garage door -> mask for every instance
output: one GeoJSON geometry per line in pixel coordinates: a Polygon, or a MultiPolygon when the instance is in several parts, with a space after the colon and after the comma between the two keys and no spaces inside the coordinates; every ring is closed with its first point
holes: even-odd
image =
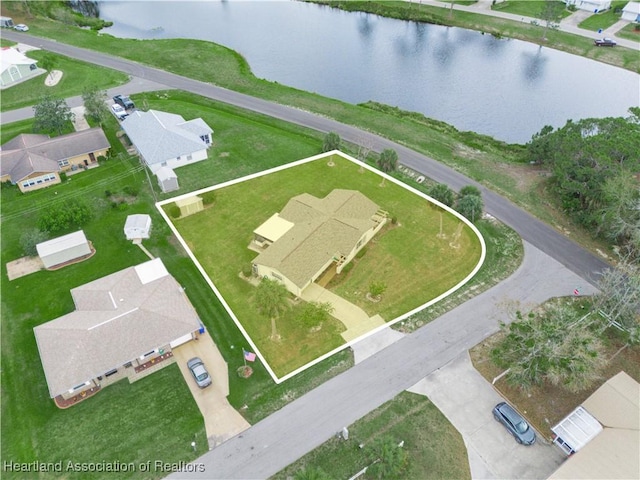
{"type": "Polygon", "coordinates": [[[170,342],[170,347],[173,348],[192,340],[192,334],[187,334],[187,335],[180,337],[174,341],[170,342]]]}

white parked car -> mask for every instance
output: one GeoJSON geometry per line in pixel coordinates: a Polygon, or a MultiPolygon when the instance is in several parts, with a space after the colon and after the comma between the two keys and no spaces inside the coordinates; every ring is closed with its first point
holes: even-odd
{"type": "Polygon", "coordinates": [[[25,32],[29,30],[29,28],[27,25],[23,24],[18,24],[16,25],[15,25],[14,29],[18,31],[25,32]]]}
{"type": "Polygon", "coordinates": [[[122,106],[117,104],[113,104],[112,106],[111,104],[111,109],[115,116],[120,120],[122,120],[128,116],[127,112],[126,111],[122,106]]]}

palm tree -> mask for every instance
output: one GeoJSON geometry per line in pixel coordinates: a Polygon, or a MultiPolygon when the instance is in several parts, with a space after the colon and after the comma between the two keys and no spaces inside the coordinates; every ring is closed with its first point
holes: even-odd
{"type": "Polygon", "coordinates": [[[383,172],[388,173],[396,170],[397,166],[398,156],[396,151],[392,149],[384,149],[381,153],[378,159],[377,164],[378,166],[383,172]]]}
{"type": "Polygon", "coordinates": [[[366,475],[377,479],[398,478],[407,466],[409,460],[407,452],[403,447],[403,443],[399,443],[389,436],[379,437],[371,446],[370,449],[373,459],[373,464],[368,467],[366,475]]]}
{"type": "Polygon", "coordinates": [[[271,340],[276,341],[280,339],[276,326],[276,319],[289,308],[288,297],[288,291],[284,285],[280,282],[263,277],[258,286],[256,292],[256,302],[261,313],[267,316],[271,319],[272,332],[270,338],[271,340]]]}

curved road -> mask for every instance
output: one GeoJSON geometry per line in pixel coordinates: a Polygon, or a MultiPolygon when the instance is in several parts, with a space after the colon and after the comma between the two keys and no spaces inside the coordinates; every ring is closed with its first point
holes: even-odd
{"type": "Polygon", "coordinates": [[[445,183],[457,191],[465,185],[474,184],[482,190],[486,211],[514,229],[524,239],[564,265],[588,282],[593,284],[602,270],[610,265],[504,198],[448,167],[428,157],[380,136],[337,121],[291,107],[285,106],[143,65],[132,61],[13,31],[3,31],[3,38],[32,45],[87,62],[121,71],[130,75],[170,87],[187,91],[296,124],[323,132],[335,131],[346,141],[358,144],[365,142],[379,152],[386,148],[395,149],[402,164],[441,183],[445,183]]]}

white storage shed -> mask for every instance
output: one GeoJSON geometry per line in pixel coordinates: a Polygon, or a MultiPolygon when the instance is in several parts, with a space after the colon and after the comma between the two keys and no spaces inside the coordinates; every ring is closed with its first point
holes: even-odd
{"type": "Polygon", "coordinates": [[[129,215],[126,220],[124,228],[124,232],[127,240],[143,239],[147,239],[150,237],[151,223],[151,216],[144,214],[137,214],[133,215],[129,215]]]}
{"type": "Polygon", "coordinates": [[[177,176],[173,169],[163,166],[156,172],[156,176],[158,180],[158,183],[163,193],[171,192],[179,189],[178,177],[177,176]]]}
{"type": "Polygon", "coordinates": [[[38,254],[46,268],[52,268],[88,255],[92,253],[91,247],[82,230],[37,244],[36,247],[38,254]]]}

